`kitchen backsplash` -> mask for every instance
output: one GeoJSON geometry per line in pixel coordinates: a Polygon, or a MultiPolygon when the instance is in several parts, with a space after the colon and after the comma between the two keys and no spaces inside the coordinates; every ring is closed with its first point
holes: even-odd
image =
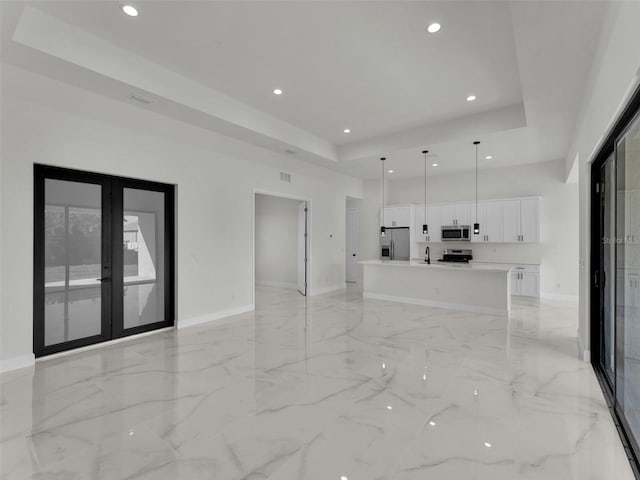
{"type": "MultiPolygon", "coordinates": [[[[484,243],[462,242],[444,242],[429,244],[430,248],[430,254],[432,261],[442,258],[444,248],[453,249],[471,249],[473,253],[473,257],[474,261],[479,261],[513,263],[540,264],[542,257],[542,247],[540,243],[516,244],[498,244],[484,243]]],[[[426,243],[415,243],[412,253],[412,257],[417,258],[424,258],[426,243]]]]}

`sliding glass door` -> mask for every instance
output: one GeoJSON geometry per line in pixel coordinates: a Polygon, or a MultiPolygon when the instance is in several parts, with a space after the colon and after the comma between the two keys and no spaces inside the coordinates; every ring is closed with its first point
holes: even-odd
{"type": "Polygon", "coordinates": [[[615,396],[633,439],[640,439],[640,116],[637,115],[616,143],[617,185],[617,236],[621,240],[617,245],[617,303],[616,307],[617,331],[617,360],[615,396]]]}
{"type": "Polygon", "coordinates": [[[639,90],[604,143],[591,168],[592,186],[592,232],[591,271],[593,281],[591,291],[591,341],[592,363],[616,421],[620,426],[621,436],[632,463],[638,468],[640,432],[640,94],[639,90]]]}
{"type": "Polygon", "coordinates": [[[34,354],[41,356],[167,326],[173,325],[173,186],[37,165],[35,169],[34,222],[34,354]]]}
{"type": "Polygon", "coordinates": [[[615,214],[616,194],[615,159],[612,154],[600,168],[600,178],[598,183],[599,199],[599,216],[598,227],[601,232],[600,236],[599,251],[601,266],[599,278],[600,288],[599,292],[601,309],[600,314],[600,328],[602,332],[599,345],[600,351],[599,359],[600,365],[610,385],[614,386],[615,364],[615,310],[616,306],[615,295],[615,277],[616,273],[615,256],[616,245],[615,240],[616,218],[615,214]]]}

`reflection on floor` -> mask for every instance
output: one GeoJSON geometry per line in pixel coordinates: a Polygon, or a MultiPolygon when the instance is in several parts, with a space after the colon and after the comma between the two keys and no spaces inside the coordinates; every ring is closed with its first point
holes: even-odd
{"type": "Polygon", "coordinates": [[[306,299],[293,291],[258,288],[257,311],[219,322],[151,336],[37,364],[34,372],[18,371],[2,376],[1,415],[1,479],[83,478],[333,480],[404,479],[559,479],[631,480],[632,474],[591,366],[576,359],[576,305],[555,302],[517,301],[511,319],[377,301],[363,301],[357,288],[306,299]]]}

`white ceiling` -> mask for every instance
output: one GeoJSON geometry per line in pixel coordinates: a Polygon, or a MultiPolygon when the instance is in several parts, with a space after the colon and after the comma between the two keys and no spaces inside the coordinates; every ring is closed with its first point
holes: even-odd
{"type": "Polygon", "coordinates": [[[420,150],[426,147],[438,156],[438,173],[449,173],[473,168],[473,139],[482,140],[481,151],[495,159],[482,162],[482,169],[563,158],[570,142],[607,2],[496,2],[474,1],[442,2],[243,2],[186,2],[180,1],[134,2],[141,14],[134,19],[123,15],[117,2],[35,2],[27,5],[60,21],[58,30],[21,19],[22,4],[3,2],[3,60],[59,78],[79,78],[69,72],[84,68],[82,87],[119,97],[130,91],[141,91],[159,100],[148,108],[187,120],[190,114],[193,122],[280,151],[295,150],[301,158],[327,162],[328,166],[368,179],[379,175],[379,156],[387,156],[398,176],[422,175],[423,165],[420,150]],[[174,92],[156,82],[142,81],[146,66],[154,64],[173,76],[174,92]],[[75,39],[56,52],[54,38],[72,31],[75,25],[75,39]],[[183,101],[185,90],[197,92],[203,106],[183,101]],[[432,36],[424,28],[434,20],[442,24],[442,31],[432,36]],[[275,86],[285,90],[281,97],[271,94],[275,86]],[[465,102],[468,94],[478,95],[474,103],[465,102]],[[522,116],[502,113],[521,109],[522,116]],[[119,88],[104,88],[107,79],[119,88]],[[44,54],[57,59],[49,65],[44,54]],[[105,69],[95,65],[104,57],[105,69]],[[353,131],[347,136],[341,131],[348,127],[353,131]]]}

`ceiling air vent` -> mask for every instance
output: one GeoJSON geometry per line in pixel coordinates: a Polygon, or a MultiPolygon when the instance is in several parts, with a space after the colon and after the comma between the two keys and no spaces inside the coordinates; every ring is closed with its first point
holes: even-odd
{"type": "Polygon", "coordinates": [[[290,173],[280,172],[280,180],[284,182],[291,183],[291,175],[290,173]]]}
{"type": "Polygon", "coordinates": [[[138,94],[130,94],[128,98],[136,102],[146,105],[153,103],[153,100],[150,99],[138,94]]]}

